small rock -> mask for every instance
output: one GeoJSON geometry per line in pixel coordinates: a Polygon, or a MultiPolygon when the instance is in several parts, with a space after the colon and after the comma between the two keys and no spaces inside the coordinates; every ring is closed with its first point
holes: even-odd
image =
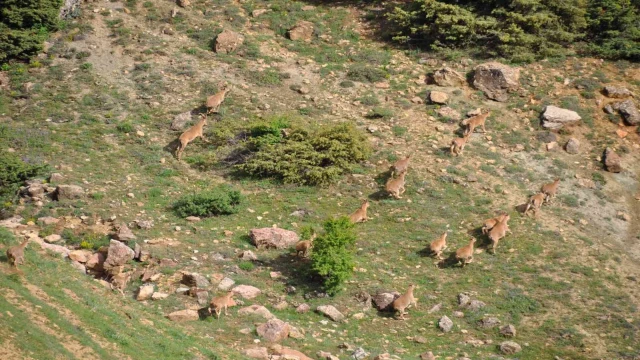
{"type": "Polygon", "coordinates": [[[182,295],[186,294],[191,290],[188,287],[184,286],[179,286],[175,291],[176,294],[182,295]]]}
{"type": "Polygon", "coordinates": [[[60,235],[56,234],[53,234],[46,236],[44,239],[45,242],[50,243],[54,243],[58,242],[62,240],[62,238],[60,235]]]}
{"type": "Polygon", "coordinates": [[[226,291],[230,289],[235,283],[235,281],[227,277],[226,277],[222,279],[218,285],[218,289],[221,290],[226,291]]]}
{"type": "Polygon", "coordinates": [[[192,117],[190,111],[186,111],[188,112],[181,113],[175,116],[170,125],[170,129],[175,131],[179,131],[184,129],[187,123],[191,121],[192,117]]]}
{"type": "Polygon", "coordinates": [[[133,259],[135,254],[133,249],[132,249],[123,243],[117,240],[111,240],[108,250],[106,259],[103,266],[105,270],[109,271],[125,264],[129,261],[133,259]]]}
{"type": "Polygon", "coordinates": [[[103,266],[106,259],[105,255],[100,252],[99,252],[92,254],[87,260],[86,265],[85,263],[86,268],[98,273],[104,271],[103,266]]]}
{"type": "Polygon", "coordinates": [[[605,86],[603,90],[604,95],[610,98],[622,98],[633,97],[634,95],[631,91],[626,88],[622,87],[609,86],[605,86]]]}
{"type": "Polygon", "coordinates": [[[508,101],[508,93],[517,90],[520,86],[519,80],[520,74],[520,69],[511,67],[497,62],[488,62],[477,66],[474,70],[473,81],[473,86],[478,89],[484,92],[488,98],[496,101],[503,102],[508,101]]]}
{"type": "Polygon", "coordinates": [[[190,0],[177,0],[176,2],[178,6],[183,7],[183,8],[187,7],[191,5],[190,0]]]}
{"type": "Polygon", "coordinates": [[[461,74],[454,70],[448,67],[444,67],[434,72],[433,79],[436,84],[440,86],[446,86],[451,87],[464,85],[465,79],[461,74]]]}
{"type": "Polygon", "coordinates": [[[455,311],[452,313],[452,317],[453,316],[457,318],[462,318],[464,317],[464,313],[461,311],[455,311]]]}
{"type": "Polygon", "coordinates": [[[379,130],[378,126],[374,125],[370,125],[367,127],[367,131],[371,132],[369,133],[374,133],[378,131],[379,130]]]}
{"type": "Polygon", "coordinates": [[[298,93],[305,95],[303,94],[308,94],[310,91],[310,89],[306,87],[301,87],[298,89],[298,93]]]}
{"type": "Polygon", "coordinates": [[[257,10],[253,10],[251,14],[252,14],[252,17],[258,17],[263,14],[264,14],[269,10],[265,9],[255,9],[257,10]]]}
{"type": "Polygon", "coordinates": [[[64,176],[62,174],[58,173],[52,173],[49,178],[49,182],[51,183],[55,183],[60,182],[64,180],[64,176]]]}
{"type": "Polygon", "coordinates": [[[410,101],[415,104],[423,104],[424,102],[424,100],[420,97],[418,96],[412,97],[410,101]]]}
{"type": "Polygon", "coordinates": [[[290,327],[289,337],[291,338],[298,339],[304,339],[305,335],[304,331],[296,327],[290,327]]]}
{"type": "Polygon", "coordinates": [[[468,305],[470,303],[471,299],[469,295],[465,293],[459,293],[457,297],[459,306],[464,307],[468,305]]]}
{"type": "Polygon", "coordinates": [[[543,127],[547,129],[557,130],[568,124],[572,124],[582,119],[579,114],[574,111],[557,107],[555,106],[549,105],[545,107],[542,115],[543,127]]]}
{"type": "Polygon", "coordinates": [[[257,248],[266,248],[285,249],[295,245],[299,241],[299,237],[295,232],[278,228],[261,228],[257,229],[252,229],[249,234],[252,242],[257,248]]]}
{"type": "Polygon", "coordinates": [[[309,305],[305,303],[303,303],[296,308],[296,312],[302,314],[307,313],[311,309],[309,305]]]}
{"type": "Polygon", "coordinates": [[[85,250],[74,250],[76,251],[71,251],[69,254],[69,258],[74,261],[76,261],[80,263],[86,263],[88,260],[89,256],[93,255],[89,252],[85,250]]]}
{"type": "Polygon", "coordinates": [[[374,360],[391,360],[391,355],[388,353],[382,353],[384,354],[380,354],[375,357],[374,360]]]}
{"type": "Polygon", "coordinates": [[[382,82],[378,82],[374,84],[375,88],[382,89],[389,89],[390,87],[390,86],[389,82],[384,81],[382,82]]]}
{"type": "Polygon", "coordinates": [[[254,304],[254,305],[249,306],[238,310],[238,315],[257,315],[269,320],[275,317],[266,307],[259,305],[254,304]]]}
{"type": "Polygon", "coordinates": [[[141,301],[143,301],[149,299],[154,293],[154,285],[150,284],[146,285],[140,286],[138,292],[136,296],[136,300],[141,301]]]}
{"type": "Polygon", "coordinates": [[[449,319],[446,315],[441,317],[438,323],[439,328],[444,332],[450,332],[452,329],[454,324],[453,323],[450,318],[449,319]]]}
{"type": "Polygon", "coordinates": [[[167,318],[172,321],[177,322],[195,321],[199,320],[199,315],[197,311],[189,309],[184,309],[186,310],[182,310],[171,313],[167,315],[167,318]]]}
{"type": "Polygon", "coordinates": [[[580,147],[580,143],[577,139],[573,138],[570,138],[566,144],[565,147],[565,151],[570,154],[578,154],[579,152],[580,147]]]}
{"type": "Polygon", "coordinates": [[[76,261],[70,261],[72,267],[73,267],[83,274],[86,274],[86,269],[85,265],[82,264],[76,261]]]}
{"type": "Polygon", "coordinates": [[[624,212],[620,211],[618,212],[617,213],[617,217],[622,220],[627,222],[631,220],[631,219],[630,215],[624,212]]]}
{"type": "Polygon", "coordinates": [[[510,355],[515,354],[521,351],[522,349],[520,345],[519,344],[512,341],[506,341],[500,344],[500,350],[505,354],[510,355]]]}
{"type": "Polygon", "coordinates": [[[616,132],[619,138],[623,138],[627,137],[629,133],[626,131],[621,129],[617,129],[616,132]]]}
{"type": "Polygon", "coordinates": [[[232,289],[233,292],[241,296],[242,298],[247,299],[252,299],[258,296],[261,292],[261,290],[255,287],[247,285],[238,285],[232,289]]]}
{"type": "Polygon", "coordinates": [[[452,108],[447,106],[444,106],[436,110],[436,113],[442,117],[448,118],[455,121],[459,121],[461,118],[461,113],[456,110],[452,108]]]}
{"type": "Polygon", "coordinates": [[[257,256],[251,251],[249,250],[244,250],[239,256],[242,260],[249,261],[254,261],[258,260],[257,256]]]}
{"type": "Polygon", "coordinates": [[[361,347],[355,349],[352,355],[352,358],[356,360],[360,360],[364,359],[369,356],[369,353],[368,353],[361,347]]]}
{"type": "Polygon", "coordinates": [[[154,292],[151,297],[152,300],[161,300],[166,299],[169,295],[170,294],[159,292],[154,292]]]}
{"type": "Polygon", "coordinates": [[[268,321],[268,322],[257,327],[256,331],[259,336],[270,342],[277,342],[287,338],[289,334],[290,330],[290,325],[282,320],[276,319],[275,318],[268,321]]]}
{"type": "Polygon", "coordinates": [[[500,334],[507,337],[515,337],[516,335],[516,329],[513,325],[509,324],[507,325],[506,325],[500,329],[500,334]]]}
{"type": "Polygon", "coordinates": [[[442,304],[440,303],[438,303],[428,310],[428,312],[429,314],[440,311],[442,306],[442,304]]]}
{"type": "Polygon", "coordinates": [[[500,320],[494,317],[487,317],[478,321],[478,326],[484,329],[490,329],[495,327],[499,325],[501,322],[500,320]]]}
{"type": "Polygon", "coordinates": [[[557,148],[558,144],[555,142],[551,142],[546,144],[546,149],[547,151],[551,151],[557,148]]]}
{"type": "Polygon", "coordinates": [[[114,236],[115,239],[118,240],[126,242],[131,240],[135,240],[137,238],[136,237],[126,224],[121,224],[117,232],[114,236]]]}
{"type": "Polygon", "coordinates": [[[614,109],[618,110],[622,116],[624,120],[627,125],[634,126],[640,124],[640,113],[637,108],[634,102],[630,99],[621,102],[614,105],[614,109]]]}
{"type": "Polygon", "coordinates": [[[434,354],[430,351],[427,352],[423,353],[420,355],[420,359],[423,360],[436,360],[434,354]]]}
{"type": "Polygon", "coordinates": [[[266,360],[270,359],[267,348],[265,347],[259,347],[255,348],[243,349],[242,352],[243,355],[249,358],[266,360]]]}
{"type": "Polygon", "coordinates": [[[58,219],[54,217],[46,216],[48,217],[41,217],[37,219],[37,222],[40,224],[46,225],[46,226],[58,223],[59,219],[58,219]]]}
{"type": "Polygon", "coordinates": [[[191,287],[202,288],[208,288],[210,285],[210,283],[206,277],[197,273],[184,273],[182,277],[181,283],[191,287]]]}
{"type": "Polygon", "coordinates": [[[341,321],[346,317],[333,306],[331,305],[324,305],[322,306],[318,306],[316,310],[317,311],[328,317],[332,320],[336,322],[340,322],[341,321]]]}
{"type": "Polygon", "coordinates": [[[244,37],[237,33],[229,29],[225,29],[216,37],[215,44],[215,49],[216,53],[221,53],[226,54],[234,52],[244,41],[244,37]]]}
{"type": "Polygon", "coordinates": [[[418,343],[423,344],[427,343],[427,339],[425,337],[419,336],[415,336],[414,339],[415,342],[418,343]]]}
{"type": "Polygon", "coordinates": [[[396,292],[392,293],[385,292],[379,293],[373,296],[372,295],[372,300],[376,307],[380,311],[384,311],[389,309],[394,300],[400,296],[400,294],[396,292]]]}
{"type": "Polygon", "coordinates": [[[185,218],[186,221],[193,222],[197,222],[201,221],[201,218],[194,216],[189,216],[185,218]]]}
{"type": "Polygon", "coordinates": [[[296,41],[301,40],[307,42],[311,41],[315,31],[315,25],[308,21],[301,20],[297,22],[295,26],[291,28],[288,32],[289,39],[296,41]]]}
{"type": "Polygon", "coordinates": [[[614,173],[618,173],[622,171],[621,160],[620,156],[611,148],[605,148],[604,157],[604,162],[606,170],[614,173]]]}
{"type": "Polygon", "coordinates": [[[486,306],[487,305],[483,302],[478,300],[471,300],[468,305],[467,308],[473,311],[476,311],[486,306]]]}
{"type": "Polygon", "coordinates": [[[55,197],[57,201],[66,200],[71,200],[78,199],[84,197],[84,190],[82,187],[75,185],[58,185],[55,192],[55,197]]]}
{"type": "Polygon", "coordinates": [[[136,222],[137,226],[141,229],[147,230],[152,228],[154,226],[154,222],[151,220],[136,220],[136,222]]]}
{"type": "Polygon", "coordinates": [[[586,179],[582,178],[577,181],[578,186],[589,189],[595,189],[596,187],[596,186],[595,182],[591,179],[586,179]]]}
{"type": "Polygon", "coordinates": [[[448,94],[445,93],[440,91],[431,91],[429,94],[429,100],[431,103],[444,105],[445,104],[446,104],[449,98],[448,94]]]}

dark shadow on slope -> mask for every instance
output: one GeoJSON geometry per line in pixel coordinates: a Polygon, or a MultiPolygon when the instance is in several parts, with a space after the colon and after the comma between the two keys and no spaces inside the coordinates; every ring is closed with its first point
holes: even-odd
{"type": "Polygon", "coordinates": [[[311,262],[310,258],[304,258],[294,255],[293,250],[287,252],[279,255],[278,257],[272,260],[263,262],[265,266],[270,267],[273,271],[280,272],[285,279],[286,286],[291,286],[295,288],[295,292],[303,294],[324,293],[320,279],[314,276],[313,275],[310,270],[311,266],[311,262]]]}

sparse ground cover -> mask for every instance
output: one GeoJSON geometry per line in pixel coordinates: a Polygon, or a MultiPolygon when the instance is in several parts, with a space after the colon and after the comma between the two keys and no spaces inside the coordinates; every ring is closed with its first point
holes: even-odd
{"type": "MultiPolygon", "coordinates": [[[[519,91],[503,103],[490,101],[468,85],[439,88],[450,95],[448,106],[462,114],[479,107],[492,109],[485,134],[475,133],[461,158],[449,156],[450,140],[463,134],[457,120],[437,114],[444,106],[419,103],[437,85],[425,84],[425,75],[442,67],[443,61],[422,54],[395,49],[371,36],[366,19],[376,7],[330,6],[280,0],[268,2],[194,1],[171,18],[171,1],[85,3],[83,15],[53,37],[47,55],[28,65],[13,64],[4,69],[11,87],[0,94],[0,149],[12,149],[26,164],[47,164],[64,176],[64,183],[81,185],[88,192],[85,198],[58,202],[3,204],[5,211],[20,214],[26,223],[45,216],[101,217],[131,224],[136,220],[154,220],[152,228],[133,229],[139,241],[156,259],[173,259],[175,263],[154,267],[162,275],[155,288],[171,295],[165,300],[137,302],[133,296],[143,282],[134,279],[125,287],[125,298],[73,269],[66,262],[29,245],[21,275],[2,262],[0,313],[8,325],[0,331],[17,358],[244,358],[240,350],[254,346],[256,317],[232,315],[184,323],[169,322],[163,315],[187,308],[201,308],[193,297],[175,294],[183,271],[194,271],[214,279],[217,273],[262,290],[262,294],[243,303],[265,305],[275,316],[304,331],[303,339],[286,338],[282,343],[314,357],[320,349],[348,359],[356,346],[374,355],[386,352],[406,360],[428,351],[442,357],[482,359],[501,356],[499,328],[482,329],[477,322],[490,315],[517,328],[516,341],[524,347],[518,359],[632,359],[639,355],[637,239],[636,170],[637,135],[631,126],[625,139],[615,134],[617,128],[599,108],[604,84],[622,84],[637,92],[640,78],[636,65],[579,58],[554,59],[523,66],[519,91]],[[237,167],[258,147],[283,141],[284,118],[303,128],[325,129],[345,122],[354,125],[374,149],[369,157],[321,187],[282,183],[278,178],[258,179],[238,174],[237,167]],[[310,260],[295,258],[293,250],[254,250],[247,235],[251,228],[276,226],[301,233],[306,226],[320,232],[325,219],[352,213],[365,197],[371,200],[370,221],[356,225],[355,273],[333,298],[304,297],[323,288],[310,272],[310,260]],[[201,112],[204,100],[226,82],[234,87],[218,114],[212,115],[204,133],[210,143],[197,140],[187,146],[182,163],[174,160],[172,144],[180,132],[168,130],[174,116],[186,111],[201,112]],[[208,191],[225,183],[241,191],[244,204],[233,213],[190,222],[175,214],[174,204],[185,196],[208,191]],[[419,307],[408,309],[407,321],[395,320],[392,313],[380,313],[358,301],[360,292],[403,291],[413,282],[419,307]],[[445,230],[449,231],[447,255],[476,236],[480,251],[469,266],[440,268],[424,249],[445,230]],[[548,103],[574,110],[582,116],[581,124],[554,132],[556,150],[547,151],[546,131],[540,125],[539,114],[548,103]],[[501,241],[494,257],[483,250],[488,240],[480,232],[481,223],[501,209],[512,213],[511,234],[501,241]],[[515,209],[554,177],[561,177],[560,195],[535,218],[521,217],[515,209]],[[379,191],[389,175],[389,164],[412,153],[404,199],[396,200],[379,191]],[[234,53],[222,55],[212,51],[213,38],[226,27],[245,35],[245,43],[234,53]],[[599,159],[605,146],[615,146],[624,159],[624,174],[604,173],[599,159]],[[295,307],[305,302],[314,307],[332,304],[348,317],[337,324],[313,312],[298,314],[295,307]],[[285,32],[300,20],[312,21],[316,32],[310,42],[288,40],[285,32]],[[470,291],[487,306],[477,311],[459,308],[457,294],[470,291]],[[580,140],[580,153],[572,156],[561,149],[571,136],[580,140]],[[445,314],[454,321],[453,331],[443,334],[436,323],[445,314]],[[238,254],[252,248],[258,261],[240,260],[238,254]],[[143,239],[172,239],[171,245],[143,244],[143,239]],[[595,188],[579,186],[580,179],[593,179],[595,188]],[[262,15],[251,15],[257,9],[270,9],[262,15]],[[618,211],[630,215],[628,222],[620,218],[618,211]]],[[[69,228],[62,239],[69,244],[100,244],[103,239],[69,228]]],[[[463,58],[445,62],[466,76],[479,61],[463,58]]],[[[2,251],[19,240],[2,232],[2,251]]],[[[131,263],[130,270],[142,269],[150,263],[131,263]]],[[[212,286],[209,297],[223,293],[212,286]]]]}

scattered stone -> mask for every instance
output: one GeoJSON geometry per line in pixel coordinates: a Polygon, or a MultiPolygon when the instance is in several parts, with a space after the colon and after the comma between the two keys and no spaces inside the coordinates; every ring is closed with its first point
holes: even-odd
{"type": "Polygon", "coordinates": [[[55,183],[60,182],[64,180],[64,176],[62,174],[58,173],[52,173],[49,178],[49,182],[51,183],[55,183]]]}
{"type": "Polygon", "coordinates": [[[259,228],[250,230],[250,237],[253,244],[258,248],[266,248],[285,249],[295,245],[299,241],[299,237],[295,232],[278,228],[259,228]]]}
{"type": "Polygon", "coordinates": [[[640,124],[640,113],[637,108],[634,102],[630,99],[620,102],[614,105],[614,109],[618,110],[622,116],[624,120],[627,125],[634,126],[640,124]]]}
{"type": "Polygon", "coordinates": [[[275,317],[266,307],[259,305],[254,304],[254,305],[249,306],[238,310],[238,315],[257,315],[269,320],[275,317]]]}
{"type": "Polygon", "coordinates": [[[230,289],[235,283],[235,281],[227,277],[226,277],[222,279],[218,285],[218,289],[221,290],[226,291],[230,289]]]}
{"type": "Polygon", "coordinates": [[[170,294],[159,292],[154,292],[151,297],[152,300],[161,300],[166,299],[169,295],[170,294]]]}
{"type": "Polygon", "coordinates": [[[71,261],[71,266],[76,269],[83,274],[86,274],[86,269],[85,265],[82,264],[76,261],[71,261]]]}
{"type": "Polygon", "coordinates": [[[256,348],[251,348],[242,350],[242,354],[249,358],[256,359],[268,360],[270,358],[266,347],[258,347],[256,348]]]}
{"type": "Polygon", "coordinates": [[[58,185],[55,192],[55,196],[56,200],[60,201],[65,200],[72,200],[82,198],[84,195],[84,190],[82,187],[75,185],[58,185]]]}
{"type": "Polygon", "coordinates": [[[389,310],[390,307],[394,300],[400,296],[400,294],[396,292],[391,293],[387,292],[382,292],[384,293],[379,293],[373,296],[372,295],[372,300],[378,310],[381,311],[389,310]]]}
{"type": "Polygon", "coordinates": [[[490,329],[495,327],[499,325],[501,322],[498,318],[492,317],[487,317],[478,321],[478,326],[484,329],[490,329]]]}
{"type": "Polygon", "coordinates": [[[390,83],[386,81],[381,81],[383,82],[378,82],[374,84],[375,88],[380,89],[389,89],[390,87],[390,83]]]}
{"type": "Polygon", "coordinates": [[[281,346],[276,344],[270,347],[274,355],[279,355],[279,359],[304,360],[314,360],[303,353],[299,351],[289,348],[281,346]]]}
{"type": "Polygon", "coordinates": [[[420,359],[423,360],[436,360],[434,354],[430,351],[427,352],[423,353],[420,355],[420,359]]]}
{"type": "Polygon", "coordinates": [[[486,96],[490,99],[501,102],[507,101],[509,92],[516,91],[519,87],[519,83],[520,69],[511,67],[497,62],[490,62],[478,65],[475,69],[473,80],[473,86],[478,89],[484,92],[486,96]]]}
{"type": "Polygon", "coordinates": [[[355,349],[352,355],[352,358],[356,360],[360,360],[364,359],[369,356],[369,352],[368,354],[362,347],[359,347],[355,349]]]}
{"type": "Polygon", "coordinates": [[[610,98],[622,98],[633,97],[634,95],[631,91],[626,88],[622,87],[609,86],[605,86],[603,90],[604,95],[610,98]]]}
{"type": "Polygon", "coordinates": [[[456,110],[452,108],[447,106],[444,106],[436,110],[436,113],[442,117],[452,119],[450,120],[459,121],[461,118],[461,113],[456,110]]]}
{"type": "Polygon", "coordinates": [[[244,250],[239,256],[242,260],[249,261],[256,261],[258,260],[257,256],[253,252],[249,250],[244,250]]]}
{"type": "Polygon", "coordinates": [[[423,104],[424,102],[424,100],[420,97],[418,96],[412,97],[410,101],[415,104],[423,104]]]}
{"type": "Polygon", "coordinates": [[[565,147],[565,151],[570,154],[578,154],[579,152],[580,146],[580,142],[575,138],[570,138],[566,144],[565,147]]]}
{"type": "Polygon", "coordinates": [[[448,67],[444,67],[434,72],[433,76],[433,80],[437,85],[442,86],[447,86],[451,87],[464,85],[465,79],[461,74],[454,70],[448,67]]]}
{"type": "Polygon", "coordinates": [[[189,216],[185,218],[186,221],[191,222],[197,222],[201,221],[201,218],[194,216],[189,216]]]}
{"type": "Polygon", "coordinates": [[[582,119],[575,111],[574,111],[557,107],[552,105],[547,105],[542,113],[543,127],[547,129],[557,130],[563,127],[568,124],[574,123],[582,119]]]}
{"type": "Polygon", "coordinates": [[[136,220],[136,225],[141,229],[147,230],[152,228],[154,225],[154,224],[153,220],[136,220]]]}
{"type": "Polygon", "coordinates": [[[304,331],[296,327],[290,327],[289,337],[291,338],[298,339],[304,339],[305,335],[304,331]]]}
{"type": "Polygon", "coordinates": [[[182,310],[171,313],[167,315],[167,318],[172,321],[177,322],[195,321],[199,320],[199,315],[197,311],[189,309],[184,309],[186,310],[182,310]]]}
{"type": "Polygon", "coordinates": [[[616,113],[615,110],[611,104],[606,104],[603,109],[605,113],[612,115],[616,113]]]}
{"type": "Polygon", "coordinates": [[[552,142],[547,144],[546,145],[546,150],[549,151],[555,150],[558,146],[557,142],[552,142]]]}
{"type": "Polygon", "coordinates": [[[500,329],[500,334],[507,337],[515,337],[516,335],[516,329],[513,325],[509,324],[507,325],[506,325],[500,329]]]}
{"type": "Polygon", "coordinates": [[[188,112],[181,113],[175,116],[172,121],[170,125],[170,129],[175,131],[179,131],[184,129],[186,125],[186,124],[190,122],[192,118],[191,113],[190,111],[186,111],[188,112]]]}
{"type": "Polygon", "coordinates": [[[620,156],[611,148],[607,147],[604,153],[604,162],[606,170],[614,173],[618,173],[622,171],[621,160],[620,156]]]}
{"type": "Polygon", "coordinates": [[[58,254],[62,255],[64,257],[68,257],[70,250],[64,246],[54,244],[50,244],[45,242],[41,242],[40,245],[42,249],[51,251],[58,254]]]}
{"type": "Polygon", "coordinates": [[[374,133],[378,131],[379,130],[378,126],[374,125],[370,125],[367,127],[367,131],[371,132],[369,133],[374,133]]]}
{"type": "Polygon", "coordinates": [[[80,263],[86,263],[88,260],[89,256],[92,256],[91,252],[84,250],[74,250],[76,251],[71,251],[69,254],[69,258],[74,261],[76,261],[80,263]]]}
{"type": "Polygon", "coordinates": [[[177,0],[176,2],[178,6],[185,8],[191,5],[190,0],[177,0]]]}
{"type": "Polygon", "coordinates": [[[625,138],[629,133],[626,131],[622,129],[617,129],[616,132],[617,136],[621,138],[625,138]]]}
{"type": "Polygon", "coordinates": [[[328,317],[332,320],[336,322],[340,322],[341,321],[346,317],[333,306],[331,305],[321,305],[323,306],[318,306],[316,310],[317,311],[324,315],[328,317]]]}
{"type": "Polygon", "coordinates": [[[268,322],[257,327],[257,334],[261,337],[270,342],[277,342],[282,340],[288,337],[290,329],[290,325],[283,321],[275,318],[268,321],[268,322]]]}
{"type": "Polygon", "coordinates": [[[519,344],[512,341],[506,341],[500,344],[500,350],[505,354],[510,355],[515,354],[521,351],[522,349],[520,345],[519,344]]]}
{"type": "Polygon", "coordinates": [[[215,44],[215,49],[216,53],[222,53],[226,54],[234,52],[244,41],[244,37],[237,33],[228,29],[226,29],[216,37],[215,44]]]}
{"type": "Polygon", "coordinates": [[[302,314],[307,313],[311,309],[309,305],[305,303],[303,303],[296,308],[296,312],[302,314]]]}
{"type": "Polygon", "coordinates": [[[427,343],[427,339],[424,337],[420,336],[416,336],[415,338],[414,336],[414,340],[416,343],[425,344],[427,343]]]}
{"type": "Polygon", "coordinates": [[[58,242],[62,240],[62,238],[60,235],[56,234],[53,234],[46,236],[44,239],[45,242],[50,243],[54,243],[58,242]]]}
{"type": "Polygon", "coordinates": [[[439,328],[444,332],[450,332],[452,329],[454,324],[453,324],[452,320],[445,315],[441,317],[438,323],[439,328]]]}
{"type": "Polygon", "coordinates": [[[467,308],[473,311],[477,311],[482,308],[486,306],[487,305],[483,302],[479,300],[471,300],[468,305],[467,308]]]}
{"type": "Polygon", "coordinates": [[[123,243],[117,240],[111,240],[110,243],[107,254],[107,257],[104,263],[104,269],[109,271],[125,264],[129,261],[133,259],[135,254],[133,249],[132,249],[123,243]]]}
{"type": "Polygon", "coordinates": [[[58,223],[59,221],[59,219],[54,217],[46,216],[48,217],[41,217],[37,219],[37,221],[38,223],[46,226],[58,223]]]}
{"type": "Polygon", "coordinates": [[[453,316],[457,318],[462,318],[464,317],[464,313],[461,311],[455,311],[452,313],[452,317],[453,316]]]}
{"type": "Polygon", "coordinates": [[[117,232],[114,237],[117,241],[118,240],[125,242],[136,239],[136,237],[126,224],[121,224],[117,232]]]}
{"type": "Polygon", "coordinates": [[[138,292],[136,296],[136,300],[141,301],[143,301],[149,299],[154,293],[154,285],[150,284],[140,286],[138,292]]]}
{"type": "Polygon", "coordinates": [[[438,303],[428,310],[428,312],[429,314],[437,312],[441,310],[442,304],[440,303],[438,303]]]}
{"type": "Polygon", "coordinates": [[[98,252],[93,254],[87,259],[86,265],[85,263],[86,268],[94,271],[95,272],[101,272],[104,270],[103,266],[106,259],[106,257],[102,252],[98,252]]]}
{"type": "Polygon", "coordinates": [[[261,292],[261,290],[255,287],[247,285],[238,285],[232,289],[233,292],[241,296],[242,298],[247,299],[252,299],[258,296],[261,292]]]}
{"type": "Polygon", "coordinates": [[[190,288],[189,288],[185,286],[179,286],[175,291],[176,294],[183,295],[188,294],[186,293],[190,292],[190,288]]]}
{"type": "Polygon", "coordinates": [[[630,215],[624,212],[620,211],[618,211],[617,213],[617,217],[621,220],[629,222],[631,219],[630,215]]]}
{"type": "Polygon", "coordinates": [[[296,41],[301,40],[307,42],[311,41],[315,31],[315,27],[313,23],[308,21],[301,20],[297,22],[295,26],[291,28],[288,32],[289,39],[296,41]]]}
{"type": "Polygon", "coordinates": [[[209,280],[205,277],[204,276],[197,273],[183,273],[181,283],[191,287],[202,288],[207,288],[211,285],[210,284],[209,280]]]}
{"type": "Polygon", "coordinates": [[[468,294],[464,293],[459,293],[457,299],[458,297],[458,303],[460,307],[464,307],[468,305],[470,303],[471,299],[471,298],[468,294]]]}
{"type": "Polygon", "coordinates": [[[312,11],[316,9],[316,7],[312,5],[306,5],[301,8],[302,11],[312,11]]]}
{"type": "Polygon", "coordinates": [[[431,91],[429,94],[429,101],[434,104],[439,104],[443,105],[446,104],[449,98],[448,94],[445,93],[440,91],[431,91]]]}
{"type": "Polygon", "coordinates": [[[275,309],[279,310],[283,310],[289,307],[289,305],[287,301],[282,301],[273,306],[275,309]]]}

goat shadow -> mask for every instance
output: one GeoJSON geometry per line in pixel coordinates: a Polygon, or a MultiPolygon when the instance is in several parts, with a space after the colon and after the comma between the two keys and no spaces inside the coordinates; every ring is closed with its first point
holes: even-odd
{"type": "Polygon", "coordinates": [[[526,203],[519,205],[515,206],[515,210],[521,214],[522,215],[524,215],[524,213],[526,210],[528,203],[526,203]]]}

